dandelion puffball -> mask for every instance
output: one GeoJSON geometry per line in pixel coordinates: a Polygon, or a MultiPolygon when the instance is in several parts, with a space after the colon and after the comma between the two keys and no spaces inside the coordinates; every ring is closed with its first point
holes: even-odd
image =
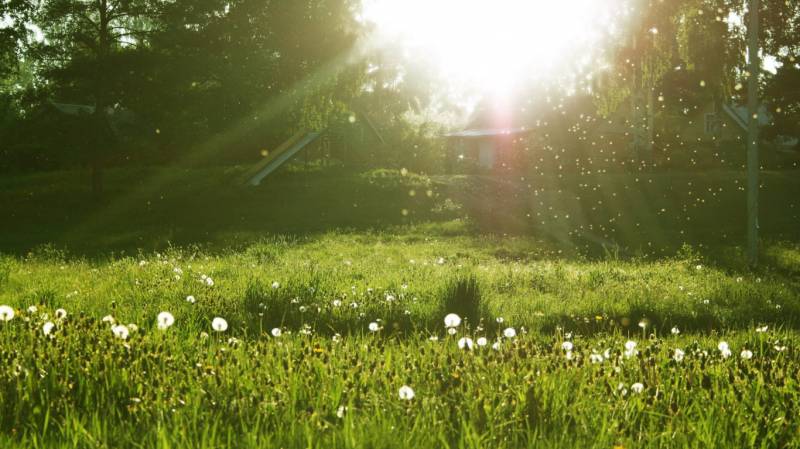
{"type": "Polygon", "coordinates": [[[370,324],[369,322],[368,328],[370,332],[377,332],[380,328],[377,322],[371,322],[370,324]]]}
{"type": "Polygon", "coordinates": [[[637,394],[642,393],[644,389],[644,385],[641,383],[638,382],[631,385],[631,391],[637,394]]]}
{"type": "Polygon", "coordinates": [[[66,318],[67,314],[66,310],[62,308],[60,308],[55,311],[55,315],[57,319],[62,319],[66,318]]]}
{"type": "Polygon", "coordinates": [[[411,400],[415,397],[415,393],[413,389],[407,385],[403,385],[399,390],[399,396],[401,400],[411,400]]]}
{"type": "Polygon", "coordinates": [[[164,311],[159,313],[157,317],[158,329],[165,330],[174,324],[175,319],[173,315],[168,312],[164,311]]]}
{"type": "Polygon", "coordinates": [[[477,345],[481,347],[485,346],[488,344],[488,340],[484,337],[479,337],[477,340],[477,345]]]}
{"type": "Polygon", "coordinates": [[[572,351],[573,347],[573,343],[568,341],[564,341],[561,346],[562,350],[567,351],[572,351]]]}
{"type": "Polygon", "coordinates": [[[44,323],[42,327],[43,334],[47,336],[51,334],[55,325],[53,322],[47,321],[49,322],[44,323]]]}
{"type": "Polygon", "coordinates": [[[228,329],[228,325],[227,321],[223,318],[219,317],[215,317],[212,321],[212,329],[218,332],[223,332],[227,330],[228,329]]]}
{"type": "Polygon", "coordinates": [[[671,333],[674,335],[676,335],[680,334],[680,331],[678,327],[676,326],[671,329],[671,333]]]}
{"type": "Polygon", "coordinates": [[[744,349],[741,353],[741,358],[747,360],[752,359],[753,355],[752,351],[744,349]]]}
{"type": "Polygon", "coordinates": [[[461,323],[461,319],[457,314],[451,313],[447,315],[446,315],[444,319],[445,326],[448,328],[454,328],[458,327],[461,323]]]}
{"type": "Polygon", "coordinates": [[[125,340],[128,338],[129,334],[129,330],[127,326],[123,325],[114,325],[111,329],[113,334],[115,337],[120,339],[125,340]]]}
{"type": "Polygon", "coordinates": [[[196,298],[192,295],[190,295],[186,297],[186,301],[191,304],[195,304],[196,302],[196,298]]]}
{"type": "Polygon", "coordinates": [[[9,306],[5,305],[1,305],[3,306],[0,306],[0,321],[9,321],[14,318],[15,314],[14,309],[9,306]]]}
{"type": "Polygon", "coordinates": [[[473,350],[473,341],[471,338],[467,337],[462,337],[458,342],[458,347],[461,349],[473,350]]]}
{"type": "Polygon", "coordinates": [[[512,327],[508,327],[510,328],[506,328],[503,332],[503,335],[507,338],[512,338],[516,337],[517,334],[515,329],[512,327]]]}
{"type": "Polygon", "coordinates": [[[282,334],[282,332],[280,328],[273,328],[271,331],[271,335],[276,338],[280,337],[282,334]]]}
{"type": "Polygon", "coordinates": [[[680,362],[684,359],[685,353],[682,349],[675,349],[674,351],[673,358],[676,362],[680,362]]]}

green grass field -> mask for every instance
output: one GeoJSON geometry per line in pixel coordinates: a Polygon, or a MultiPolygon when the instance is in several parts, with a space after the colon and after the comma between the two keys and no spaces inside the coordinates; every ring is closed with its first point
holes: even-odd
{"type": "Polygon", "coordinates": [[[767,172],[763,178],[762,265],[751,270],[742,262],[744,183],[739,173],[604,175],[502,180],[468,176],[427,177],[395,171],[282,173],[260,188],[248,189],[230,185],[237,171],[191,169],[176,174],[158,170],[110,171],[106,199],[91,202],[82,175],[74,171],[0,179],[0,287],[0,304],[12,307],[15,317],[0,324],[0,447],[158,448],[431,448],[800,447],[800,195],[800,171],[767,172]],[[457,313],[463,321],[449,333],[444,320],[448,313],[457,313]],[[167,329],[159,329],[157,316],[166,310],[175,320],[167,329]],[[217,316],[225,319],[228,328],[218,332],[211,323],[217,316]]]}

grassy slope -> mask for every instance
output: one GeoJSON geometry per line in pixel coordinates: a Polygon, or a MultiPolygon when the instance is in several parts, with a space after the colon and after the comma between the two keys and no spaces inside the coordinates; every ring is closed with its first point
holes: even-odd
{"type": "Polygon", "coordinates": [[[230,173],[192,171],[176,177],[150,171],[112,173],[109,200],[97,206],[87,202],[74,173],[7,179],[0,198],[14,218],[0,223],[6,255],[0,259],[0,303],[17,307],[20,317],[0,326],[0,413],[3,428],[0,445],[86,447],[392,447],[519,447],[536,445],[563,447],[732,447],[737,446],[796,447],[798,439],[798,326],[800,322],[800,252],[797,245],[796,172],[767,174],[765,183],[771,190],[761,227],[766,233],[765,264],[755,272],[741,267],[739,250],[726,239],[740,234],[732,207],[742,194],[733,188],[709,192],[711,186],[735,186],[736,177],[722,172],[703,177],[603,177],[591,181],[539,179],[537,185],[455,178],[429,180],[385,174],[286,175],[255,191],[226,187],[230,173]],[[472,318],[458,336],[488,336],[491,345],[505,325],[529,332],[512,340],[502,339],[501,350],[460,351],[441,325],[443,314],[453,311],[472,318]],[[126,343],[115,339],[99,318],[107,314],[141,327],[126,343]],[[42,311],[52,317],[57,306],[70,312],[51,340],[41,333],[42,311]],[[231,325],[227,333],[203,338],[213,316],[224,316],[231,325]],[[169,309],[177,322],[166,334],[155,330],[155,315],[169,309]],[[637,340],[641,353],[629,360],[619,354],[626,339],[637,340]],[[407,404],[396,397],[401,384],[412,385],[418,396],[407,404]],[[612,348],[611,359],[597,365],[589,362],[591,351],[612,348]],[[559,345],[573,332],[575,357],[568,361],[559,345]],[[721,338],[730,342],[734,356],[722,360],[716,347],[721,338]],[[611,241],[618,241],[617,258],[600,256],[611,241]],[[670,360],[675,347],[688,353],[682,364],[670,360]],[[265,334],[275,326],[285,330],[280,340],[265,334]],[[69,252],[41,246],[26,256],[18,257],[46,241],[69,252]],[[634,381],[646,385],[642,395],[629,392],[634,381]],[[743,347],[756,353],[750,362],[738,356],[743,347]],[[673,187],[690,181],[701,194],[673,187]],[[375,335],[366,330],[373,320],[384,328],[375,335]],[[674,253],[683,242],[693,242],[695,249],[674,253]],[[35,315],[22,311],[32,303],[40,306],[35,315]],[[754,333],[753,328],[769,323],[767,333],[754,333]],[[203,274],[214,279],[213,287],[200,282],[203,274]],[[679,337],[668,334],[673,325],[683,330],[679,337]],[[302,336],[303,325],[310,325],[313,335],[302,336]],[[290,232],[297,237],[276,237],[275,232],[290,232]]]}

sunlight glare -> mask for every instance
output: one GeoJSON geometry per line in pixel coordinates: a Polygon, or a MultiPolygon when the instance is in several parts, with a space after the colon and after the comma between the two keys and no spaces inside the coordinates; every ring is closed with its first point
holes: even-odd
{"type": "Polygon", "coordinates": [[[612,33],[619,0],[546,0],[366,0],[361,19],[374,25],[375,38],[389,45],[399,45],[414,63],[435,65],[440,74],[450,81],[479,92],[493,94],[508,94],[522,85],[536,80],[557,78],[579,66],[591,63],[593,51],[604,37],[612,33]]]}

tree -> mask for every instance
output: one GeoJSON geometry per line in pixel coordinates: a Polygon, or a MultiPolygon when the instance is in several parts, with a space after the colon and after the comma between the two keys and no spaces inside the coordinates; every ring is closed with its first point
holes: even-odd
{"type": "Polygon", "coordinates": [[[43,3],[35,19],[43,31],[46,39],[35,51],[43,70],[42,75],[48,80],[51,91],[71,99],[77,103],[93,103],[94,111],[91,117],[91,131],[85,142],[85,158],[92,169],[92,193],[99,198],[103,189],[102,174],[110,151],[114,146],[114,139],[108,120],[108,109],[120,101],[120,93],[129,75],[121,71],[117,62],[125,53],[145,44],[148,35],[152,30],[156,8],[153,0],[50,0],[43,3]]]}

